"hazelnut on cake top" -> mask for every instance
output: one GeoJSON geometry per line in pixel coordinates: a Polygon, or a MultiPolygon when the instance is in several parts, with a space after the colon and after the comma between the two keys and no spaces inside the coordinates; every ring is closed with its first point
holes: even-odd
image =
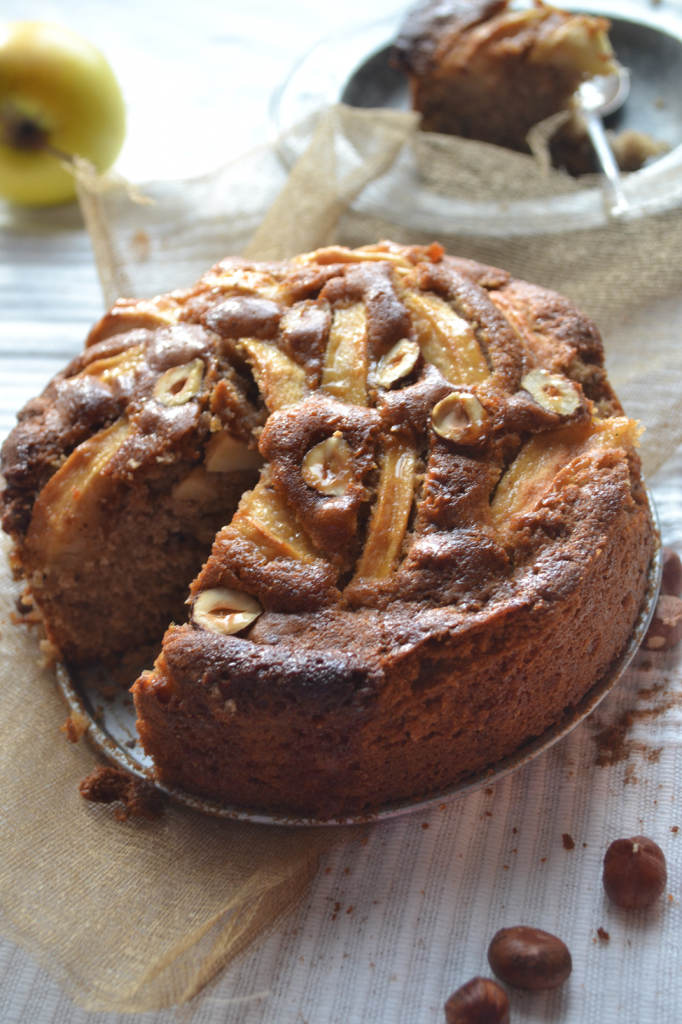
{"type": "Polygon", "coordinates": [[[246,808],[325,818],[368,812],[385,803],[441,788],[506,756],[554,723],[597,682],[626,643],[643,599],[655,539],[635,451],[640,428],[625,416],[606,378],[598,329],[569,300],[497,269],[446,255],[440,245],[405,246],[385,242],[352,250],[334,245],[275,264],[224,259],[189,289],[147,301],[120,301],[92,330],[85,351],[24,412],[3,450],[3,525],[16,541],[15,563],[26,577],[52,643],[72,662],[106,659],[165,635],[162,654],[134,685],[140,737],[161,781],[246,808]]]}

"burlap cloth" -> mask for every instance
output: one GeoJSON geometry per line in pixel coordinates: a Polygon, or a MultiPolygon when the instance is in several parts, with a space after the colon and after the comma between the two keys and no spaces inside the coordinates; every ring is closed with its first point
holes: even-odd
{"type": "MultiPolygon", "coordinates": [[[[630,218],[613,222],[605,212],[598,180],[574,181],[533,159],[478,143],[418,133],[413,115],[337,107],[318,115],[273,146],[250,155],[200,180],[146,184],[137,193],[113,175],[98,180],[81,173],[80,196],[107,299],[148,295],[189,284],[214,261],[233,252],[272,260],[333,242],[357,246],[384,237],[407,242],[442,240],[448,251],[504,266],[515,274],[569,294],[598,320],[606,341],[611,376],[628,412],[648,426],[642,449],[646,470],[654,471],[682,441],[682,352],[677,337],[682,305],[682,172],[675,166],[649,180],[636,176],[626,183],[634,210],[630,218]]],[[[0,899],[2,930],[52,972],[76,1001],[92,1010],[145,1011],[189,1000],[221,968],[276,926],[306,892],[323,851],[350,834],[340,829],[286,829],[210,819],[173,805],[159,822],[117,821],[110,808],[84,804],[76,787],[96,759],[84,741],[73,746],[59,730],[66,716],[49,668],[40,667],[39,635],[10,621],[19,586],[11,582],[4,557],[0,561],[0,606],[2,751],[0,899]]]]}

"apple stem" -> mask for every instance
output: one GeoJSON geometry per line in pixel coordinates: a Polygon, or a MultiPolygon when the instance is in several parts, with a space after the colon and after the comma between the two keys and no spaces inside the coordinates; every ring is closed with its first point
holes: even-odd
{"type": "Polygon", "coordinates": [[[59,159],[73,163],[73,157],[48,143],[48,132],[37,123],[15,111],[0,111],[0,126],[2,130],[1,143],[16,149],[26,151],[35,151],[44,150],[59,159]]]}

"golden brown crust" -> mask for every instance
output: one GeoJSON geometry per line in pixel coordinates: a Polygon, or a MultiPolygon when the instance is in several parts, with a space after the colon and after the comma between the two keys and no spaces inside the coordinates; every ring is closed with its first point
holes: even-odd
{"type": "Polygon", "coordinates": [[[162,781],[247,806],[322,816],[374,808],[383,802],[435,789],[498,759],[550,725],[591,687],[622,648],[638,614],[654,540],[636,457],[637,427],[624,416],[604,374],[601,340],[594,324],[566,299],[493,268],[446,256],[438,245],[408,247],[385,242],[353,251],[334,246],[275,265],[228,259],[210,270],[192,289],[144,303],[122,303],[92,330],[88,349],[28,409],[4,448],[5,518],[52,643],[75,662],[100,657],[159,638],[169,620],[184,621],[183,600],[192,577],[190,624],[170,628],[158,666],[135,684],[140,734],[162,781]]]}
{"type": "MultiPolygon", "coordinates": [[[[562,709],[576,703],[624,644],[645,590],[651,550],[645,511],[629,500],[627,474],[617,472],[600,486],[597,507],[585,496],[574,512],[573,533],[536,563],[537,573],[523,574],[477,613],[458,613],[451,607],[426,612],[422,605],[392,606],[384,615],[332,613],[294,617],[287,614],[262,616],[248,640],[228,639],[183,627],[170,632],[156,672],[139,680],[134,688],[142,742],[161,767],[163,781],[249,808],[262,807],[294,816],[334,817],[376,810],[380,804],[439,789],[504,757],[553,724],[562,709]]],[[[438,586],[452,572],[442,563],[432,581],[438,586]]]]}

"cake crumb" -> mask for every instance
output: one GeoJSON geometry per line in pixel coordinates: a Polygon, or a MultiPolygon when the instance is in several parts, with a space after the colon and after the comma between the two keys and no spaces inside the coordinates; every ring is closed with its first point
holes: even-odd
{"type": "Polygon", "coordinates": [[[149,235],[145,230],[140,228],[131,236],[131,249],[136,260],[141,262],[145,261],[149,258],[151,247],[151,240],[149,235]]]}
{"type": "Polygon", "coordinates": [[[28,586],[17,599],[15,603],[16,612],[10,612],[10,621],[15,625],[23,624],[32,625],[42,622],[42,615],[35,604],[33,596],[28,586]]]}
{"type": "Polygon", "coordinates": [[[562,841],[564,849],[568,851],[575,849],[575,843],[573,839],[569,833],[563,833],[562,836],[562,841]]]}
{"type": "MultiPolygon", "coordinates": [[[[682,703],[682,694],[666,691],[667,679],[661,685],[639,689],[635,697],[649,707],[629,708],[621,711],[613,721],[605,722],[602,716],[596,715],[592,724],[596,749],[595,764],[599,767],[609,767],[628,760],[636,752],[645,756],[655,764],[660,757],[661,748],[651,749],[642,742],[630,739],[628,735],[633,726],[640,721],[652,721],[682,703]]],[[[634,784],[634,780],[627,778],[626,783],[634,784]]]]}
{"type": "Polygon", "coordinates": [[[669,151],[670,147],[666,142],[653,139],[650,135],[631,129],[627,129],[617,134],[607,132],[614,155],[621,171],[631,172],[639,170],[648,159],[659,156],[669,151]]]}
{"type": "Polygon", "coordinates": [[[59,729],[65,733],[69,741],[74,744],[78,742],[82,736],[86,733],[90,723],[87,715],[75,709],[67,718],[64,724],[59,729]]]}
{"type": "Polygon", "coordinates": [[[41,652],[41,656],[38,660],[39,667],[44,668],[52,668],[60,659],[60,652],[48,639],[42,639],[39,643],[39,647],[41,652]]]}
{"type": "Polygon", "coordinates": [[[597,934],[600,940],[604,942],[608,942],[610,940],[610,936],[608,932],[604,928],[600,926],[597,930],[597,934]]]}
{"type": "Polygon", "coordinates": [[[141,817],[151,821],[159,818],[163,812],[163,798],[152,782],[133,775],[123,770],[108,766],[98,765],[79,785],[79,791],[83,798],[91,802],[108,804],[120,801],[124,806],[116,811],[117,820],[123,821],[130,817],[141,817]]]}
{"type": "Polygon", "coordinates": [[[669,830],[673,833],[678,833],[679,831],[679,826],[672,826],[669,830]]]}

